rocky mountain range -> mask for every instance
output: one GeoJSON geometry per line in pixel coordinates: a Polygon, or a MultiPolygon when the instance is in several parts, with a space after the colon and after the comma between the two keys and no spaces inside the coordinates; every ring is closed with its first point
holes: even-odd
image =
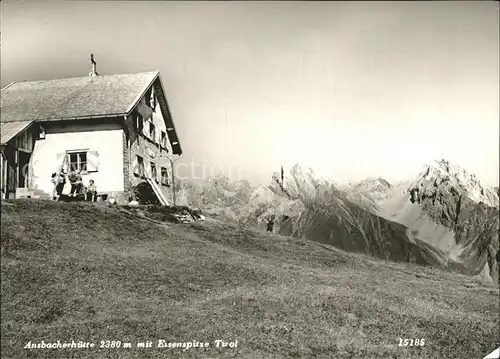
{"type": "Polygon", "coordinates": [[[425,166],[412,182],[392,183],[380,177],[369,178],[363,181],[345,186],[340,186],[330,179],[316,175],[312,169],[296,165],[286,172],[283,183],[278,173],[273,174],[270,185],[253,188],[245,181],[232,182],[222,176],[208,180],[198,185],[184,184],[180,194],[181,204],[193,205],[211,214],[250,224],[265,230],[268,218],[274,217],[274,231],[286,236],[303,238],[334,246],[347,251],[364,253],[375,257],[395,261],[403,261],[449,268],[460,272],[478,276],[487,281],[496,281],[498,277],[498,264],[495,257],[499,247],[498,236],[499,223],[498,212],[498,190],[483,184],[473,175],[462,169],[445,161],[438,161],[425,166]]]}
{"type": "Polygon", "coordinates": [[[379,258],[396,261],[404,261],[427,265],[446,266],[446,261],[443,253],[412,235],[404,225],[386,219],[367,209],[377,210],[377,199],[385,198],[383,194],[392,185],[388,182],[370,179],[354,186],[352,191],[345,187],[340,187],[328,179],[316,176],[311,168],[305,169],[296,164],[285,176],[281,186],[275,173],[272,184],[268,187],[277,197],[286,198],[290,201],[299,201],[303,206],[303,210],[299,212],[295,210],[282,210],[275,214],[277,218],[276,223],[278,232],[283,235],[303,238],[334,246],[347,251],[364,253],[379,258]],[[363,187],[375,190],[371,192],[363,192],[363,187]],[[364,201],[362,206],[356,200],[364,201]]]}

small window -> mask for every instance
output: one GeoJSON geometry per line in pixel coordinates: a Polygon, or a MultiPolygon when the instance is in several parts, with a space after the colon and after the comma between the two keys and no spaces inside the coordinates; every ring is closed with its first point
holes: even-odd
{"type": "Polygon", "coordinates": [[[150,87],[146,92],[144,99],[145,99],[145,103],[154,111],[156,106],[155,96],[154,92],[153,87],[150,87]]]}
{"type": "Polygon", "coordinates": [[[19,148],[25,149],[29,149],[30,148],[29,143],[28,133],[27,131],[23,131],[17,136],[16,145],[19,148]]]}
{"type": "Polygon", "coordinates": [[[140,177],[143,177],[145,172],[144,167],[144,159],[140,156],[137,155],[136,158],[136,162],[135,160],[133,172],[140,177]]]}
{"type": "Polygon", "coordinates": [[[137,133],[139,134],[143,134],[144,124],[143,117],[139,114],[137,114],[136,119],[136,125],[137,133]]]}
{"type": "Polygon", "coordinates": [[[144,103],[149,106],[152,107],[151,104],[152,88],[151,86],[146,92],[144,98],[144,103]]]}
{"type": "Polygon", "coordinates": [[[151,178],[157,182],[158,182],[158,179],[156,166],[154,162],[151,162],[150,167],[151,165],[151,178]]]}
{"type": "Polygon", "coordinates": [[[98,151],[92,150],[69,150],[64,153],[58,154],[58,163],[62,163],[60,160],[66,156],[65,162],[66,163],[62,164],[65,171],[79,171],[83,173],[98,172],[99,162],[99,155],[98,151]]]}
{"type": "Polygon", "coordinates": [[[162,147],[167,148],[167,142],[166,142],[167,140],[166,133],[165,131],[161,131],[161,134],[160,143],[162,147]]]}
{"type": "Polygon", "coordinates": [[[68,153],[69,159],[69,167],[70,165],[69,171],[74,171],[87,172],[87,151],[84,151],[80,152],[72,152],[68,153]]]}
{"type": "Polygon", "coordinates": [[[161,184],[162,184],[169,187],[170,185],[169,186],[168,172],[167,168],[163,167],[161,167],[161,184]]]}
{"type": "Polygon", "coordinates": [[[156,96],[154,91],[152,91],[150,99],[150,106],[153,110],[154,112],[156,108],[156,96]]]}
{"type": "Polygon", "coordinates": [[[149,137],[152,141],[156,142],[156,131],[155,126],[151,121],[149,124],[149,137]]]}

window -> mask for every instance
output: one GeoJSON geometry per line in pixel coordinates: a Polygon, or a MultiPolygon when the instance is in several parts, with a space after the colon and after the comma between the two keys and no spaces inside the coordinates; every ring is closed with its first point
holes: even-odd
{"type": "Polygon", "coordinates": [[[144,124],[144,122],[142,116],[139,114],[137,114],[136,119],[136,125],[137,133],[139,134],[143,134],[144,124]]]}
{"type": "Polygon", "coordinates": [[[155,126],[151,121],[149,124],[149,137],[152,141],[156,142],[156,131],[155,126]]]}
{"type": "Polygon", "coordinates": [[[156,108],[156,96],[154,91],[152,91],[150,99],[150,106],[153,110],[153,112],[156,108]]]}
{"type": "Polygon", "coordinates": [[[154,110],[156,104],[154,91],[152,87],[146,91],[145,98],[145,103],[154,110]]]}
{"type": "Polygon", "coordinates": [[[75,153],[70,153],[68,154],[69,158],[70,172],[73,171],[87,171],[87,152],[73,152],[75,153]]]}
{"type": "Polygon", "coordinates": [[[151,165],[151,178],[157,182],[158,182],[158,179],[156,166],[154,162],[151,162],[150,167],[151,165]]]}
{"type": "Polygon", "coordinates": [[[150,106],[151,102],[152,91],[152,87],[150,87],[146,92],[144,98],[144,100],[145,104],[151,107],[153,106],[150,106]]]}
{"type": "Polygon", "coordinates": [[[144,161],[142,157],[137,155],[136,158],[135,163],[134,161],[133,173],[139,176],[139,177],[143,177],[145,173],[144,165],[144,161]]]}
{"type": "Polygon", "coordinates": [[[160,143],[162,147],[167,148],[167,140],[166,133],[165,131],[161,131],[160,143]]]}
{"type": "Polygon", "coordinates": [[[72,150],[66,151],[67,161],[67,165],[70,167],[65,169],[68,171],[79,171],[85,173],[93,172],[97,172],[99,163],[98,160],[98,152],[89,150],[72,150]]]}
{"type": "Polygon", "coordinates": [[[28,131],[24,130],[24,131],[20,133],[17,137],[16,141],[16,145],[18,148],[25,149],[31,149],[30,143],[30,136],[28,131]]]}
{"type": "Polygon", "coordinates": [[[168,172],[167,168],[163,167],[161,167],[161,184],[165,185],[166,186],[170,187],[168,177],[168,172]]]}

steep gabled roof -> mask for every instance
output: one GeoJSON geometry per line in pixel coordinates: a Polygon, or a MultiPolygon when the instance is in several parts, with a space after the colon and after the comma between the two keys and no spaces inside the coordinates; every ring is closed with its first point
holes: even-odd
{"type": "Polygon", "coordinates": [[[14,122],[14,121],[3,123],[1,124],[0,129],[1,138],[0,145],[5,145],[13,138],[18,134],[28,127],[33,121],[27,120],[29,121],[18,121],[14,122]]]}
{"type": "Polygon", "coordinates": [[[69,119],[83,117],[110,115],[125,115],[134,102],[152,82],[159,72],[147,72],[145,73],[79,77],[42,81],[16,82],[1,91],[1,122],[33,120],[69,119]]]}
{"type": "Polygon", "coordinates": [[[148,88],[154,86],[159,98],[159,103],[166,125],[169,138],[172,144],[174,154],[181,154],[182,152],[159,75],[159,71],[143,73],[79,77],[42,81],[16,82],[10,84],[1,90],[0,121],[3,127],[7,123],[25,121],[58,121],[76,119],[123,116],[129,115],[135,107],[148,88]]]}

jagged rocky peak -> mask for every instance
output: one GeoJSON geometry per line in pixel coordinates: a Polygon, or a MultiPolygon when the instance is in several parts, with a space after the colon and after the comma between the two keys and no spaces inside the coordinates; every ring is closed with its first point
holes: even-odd
{"type": "Polygon", "coordinates": [[[307,183],[314,184],[322,181],[323,179],[315,173],[313,169],[309,167],[305,167],[299,164],[294,164],[296,165],[292,166],[289,172],[289,176],[285,177],[285,184],[287,179],[293,179],[299,184],[303,183],[307,183]]]}
{"type": "MultiPolygon", "coordinates": [[[[316,174],[313,169],[309,167],[305,167],[299,164],[296,164],[287,171],[285,171],[283,184],[286,188],[309,187],[317,187],[318,185],[328,183],[328,180],[316,174]]],[[[281,176],[277,171],[273,175],[273,182],[277,180],[281,181],[281,176]]]]}
{"type": "Polygon", "coordinates": [[[344,197],[351,202],[356,204],[362,208],[376,214],[379,209],[380,204],[384,202],[388,197],[394,185],[387,180],[381,177],[369,177],[359,182],[351,183],[339,187],[344,197]]]}
{"type": "Polygon", "coordinates": [[[476,203],[483,203],[489,207],[497,207],[499,204],[499,197],[497,191],[492,187],[482,184],[476,176],[476,175],[468,172],[464,169],[443,159],[424,166],[422,172],[418,175],[416,180],[408,186],[408,191],[411,201],[420,203],[424,199],[428,198],[432,199],[433,203],[440,198],[449,196],[456,197],[464,196],[476,203]]]}
{"type": "Polygon", "coordinates": [[[378,182],[382,185],[387,188],[392,188],[393,186],[393,184],[383,178],[379,177],[378,180],[378,182]]]}
{"type": "Polygon", "coordinates": [[[273,178],[269,187],[274,193],[286,196],[291,199],[299,199],[308,203],[321,204],[325,202],[333,200],[340,195],[337,188],[336,183],[329,178],[324,176],[318,175],[312,168],[303,166],[299,164],[296,164],[287,170],[285,169],[283,183],[281,183],[281,176],[278,172],[273,174],[273,178]]]}
{"type": "Polygon", "coordinates": [[[369,190],[376,191],[385,191],[393,187],[393,184],[381,177],[370,177],[360,182],[352,184],[351,185],[353,188],[366,191],[366,190],[371,191],[369,190]]]}

